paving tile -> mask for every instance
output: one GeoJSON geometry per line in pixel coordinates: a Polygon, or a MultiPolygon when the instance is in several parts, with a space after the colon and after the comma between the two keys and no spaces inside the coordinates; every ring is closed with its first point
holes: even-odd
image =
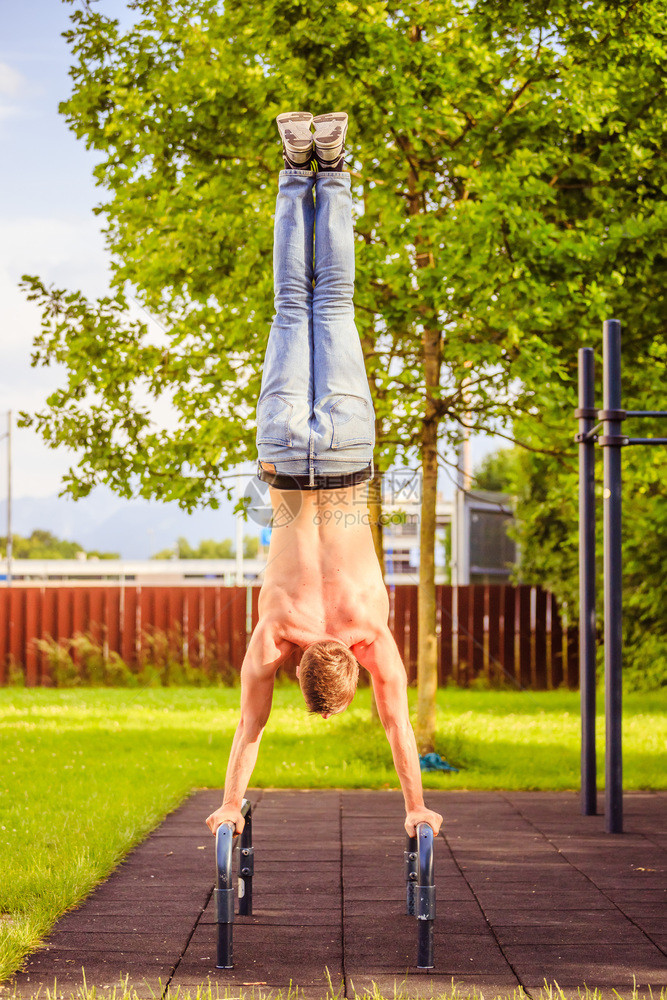
{"type": "MultiPolygon", "coordinates": [[[[460,935],[442,935],[435,933],[434,938],[434,961],[439,971],[448,974],[504,975],[509,967],[491,934],[485,935],[464,934],[460,935]]],[[[416,920],[398,940],[394,937],[389,941],[376,934],[365,936],[359,933],[345,938],[346,950],[346,969],[351,973],[356,969],[371,972],[395,972],[416,969],[418,940],[416,920]]]]}
{"type": "Polygon", "coordinates": [[[544,923],[505,925],[494,923],[494,932],[502,946],[511,945],[531,945],[540,946],[545,944],[557,946],[573,944],[577,945],[586,944],[592,945],[617,943],[625,945],[632,944],[643,945],[647,939],[642,932],[627,921],[621,919],[599,923],[590,921],[574,921],[557,924],[553,923],[544,923]]]}
{"type": "Polygon", "coordinates": [[[139,899],[135,896],[128,899],[100,899],[91,897],[82,905],[66,913],[59,922],[76,918],[81,921],[88,919],[102,919],[106,917],[125,917],[126,922],[143,916],[148,924],[160,916],[172,917],[187,920],[191,919],[193,925],[208,897],[208,895],[197,895],[197,900],[170,899],[166,905],[163,897],[151,900],[139,899]]]}
{"type": "Polygon", "coordinates": [[[117,881],[112,884],[105,884],[95,889],[93,900],[101,903],[127,901],[135,904],[138,899],[142,902],[161,903],[166,910],[172,909],[177,910],[186,893],[189,902],[196,902],[198,906],[203,906],[207,900],[215,880],[211,878],[209,884],[192,885],[181,887],[170,884],[164,885],[154,882],[150,884],[135,880],[129,883],[117,881]]]}
{"type": "Polygon", "coordinates": [[[492,913],[512,907],[545,909],[545,898],[548,898],[548,908],[565,910],[572,909],[581,909],[584,904],[588,909],[609,910],[615,909],[613,902],[598,891],[589,895],[582,893],[560,893],[556,891],[549,893],[547,897],[540,891],[529,888],[525,891],[518,891],[514,888],[502,889],[495,887],[487,889],[478,888],[476,894],[485,912],[492,913]]]}
{"type": "Polygon", "coordinates": [[[593,926],[597,926],[602,920],[623,918],[613,906],[603,910],[597,909],[581,909],[590,902],[582,898],[579,909],[568,909],[560,908],[556,910],[543,905],[531,908],[511,907],[495,907],[491,909],[484,907],[484,916],[489,919],[492,926],[545,926],[562,927],[569,926],[573,921],[586,922],[593,926]]]}
{"type": "Polygon", "coordinates": [[[84,957],[88,952],[98,953],[102,952],[110,954],[136,954],[143,955],[149,952],[159,955],[172,955],[178,958],[186,943],[190,932],[155,933],[147,932],[142,934],[122,932],[70,931],[59,930],[53,932],[44,943],[43,950],[53,952],[69,951],[84,957]]]}
{"type": "Polygon", "coordinates": [[[369,908],[376,912],[391,913],[401,913],[405,911],[406,905],[406,890],[402,888],[391,885],[386,887],[376,886],[371,889],[359,888],[346,889],[344,899],[344,912],[352,914],[362,908],[361,913],[367,913],[369,908]]]}
{"type": "Polygon", "coordinates": [[[635,974],[638,982],[660,987],[667,984],[667,965],[656,949],[647,944],[642,946],[596,943],[593,948],[585,944],[541,945],[509,945],[503,950],[522,981],[535,981],[538,976],[569,985],[581,984],[613,986],[627,985],[635,974]]]}
{"type": "MultiPolygon", "coordinates": [[[[270,892],[263,890],[253,892],[253,912],[260,915],[264,912],[274,910],[296,915],[306,912],[332,911],[340,915],[340,901],[337,895],[333,897],[330,892],[308,892],[291,894],[284,891],[270,892]]],[[[215,898],[213,895],[203,913],[202,919],[209,920],[216,912],[215,898]]]]}
{"type": "Polygon", "coordinates": [[[148,915],[144,909],[136,908],[131,911],[122,907],[116,907],[117,913],[91,913],[87,907],[68,913],[58,921],[56,933],[61,932],[131,933],[136,934],[169,934],[182,931],[187,937],[201,912],[200,908],[175,911],[171,913],[164,913],[164,904],[148,915]]]}
{"type": "Polygon", "coordinates": [[[232,982],[252,980],[274,985],[286,985],[290,980],[307,985],[326,982],[326,967],[336,978],[342,976],[342,950],[340,933],[334,928],[320,927],[316,936],[305,934],[301,927],[235,925],[233,948],[234,970],[215,970],[216,952],[216,937],[213,926],[197,927],[184,958],[179,963],[174,982],[179,982],[182,976],[198,977],[200,981],[208,975],[219,975],[222,980],[232,982]]]}
{"type": "MultiPolygon", "coordinates": [[[[281,905],[275,905],[271,907],[253,905],[253,915],[235,916],[235,925],[253,924],[266,925],[283,925],[305,927],[335,926],[340,928],[342,924],[340,909],[330,905],[316,908],[309,906],[303,906],[289,909],[281,905]]],[[[200,920],[201,924],[217,924],[215,911],[213,907],[204,912],[200,920]]]]}

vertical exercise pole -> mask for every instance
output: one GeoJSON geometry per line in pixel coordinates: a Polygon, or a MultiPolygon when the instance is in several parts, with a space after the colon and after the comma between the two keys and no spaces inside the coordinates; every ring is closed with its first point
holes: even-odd
{"type": "Polygon", "coordinates": [[[579,591],[580,605],[579,628],[581,729],[581,810],[583,815],[595,815],[597,807],[595,727],[596,723],[596,630],[595,553],[595,439],[593,432],[595,418],[594,353],[592,348],[585,347],[578,350],[578,409],[574,412],[579,421],[577,440],[579,445],[579,591]]]}
{"type": "Polygon", "coordinates": [[[624,412],[621,408],[621,333],[620,321],[611,319],[603,323],[603,409],[598,415],[603,421],[604,432],[599,442],[603,448],[604,470],[603,515],[604,537],[604,643],[606,742],[605,765],[605,830],[610,833],[621,833],[623,828],[622,773],[622,541],[621,530],[622,502],[621,487],[622,465],[622,447],[626,440],[621,434],[624,412]]]}

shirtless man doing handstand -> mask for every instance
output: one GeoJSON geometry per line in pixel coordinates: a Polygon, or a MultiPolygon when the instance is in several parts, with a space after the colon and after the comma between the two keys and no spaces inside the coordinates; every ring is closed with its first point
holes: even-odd
{"type": "Polygon", "coordinates": [[[418,751],[408,713],[406,672],[388,624],[389,600],[373,544],[366,502],[367,483],[373,472],[374,415],[354,313],[354,246],[350,176],[343,168],[347,114],[337,113],[316,117],[300,112],[277,116],[286,168],[280,172],[274,231],[275,315],[270,332],[257,411],[258,477],[269,484],[274,517],[267,567],[259,597],[259,616],[241,669],[241,714],[228,762],[223,804],[205,820],[213,834],[223,822],[232,821],[238,834],[244,826],[241,804],[256,762],[261,737],[270,713],[276,671],[296,647],[304,650],[297,673],[307,708],[325,719],[346,709],[355,694],[360,663],[370,674],[380,719],[386,732],[405,801],[407,833],[414,835],[416,823],[427,822],[437,835],[443,817],[424,806],[418,751]]]}

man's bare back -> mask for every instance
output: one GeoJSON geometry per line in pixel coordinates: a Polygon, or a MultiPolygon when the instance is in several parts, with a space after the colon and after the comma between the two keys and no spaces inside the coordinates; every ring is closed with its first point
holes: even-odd
{"type": "Polygon", "coordinates": [[[259,619],[276,637],[301,648],[323,639],[337,639],[349,647],[372,638],[388,621],[389,602],[379,563],[374,548],[366,499],[366,484],[337,490],[303,492],[271,490],[272,503],[275,514],[267,565],[259,598],[259,619]]]}

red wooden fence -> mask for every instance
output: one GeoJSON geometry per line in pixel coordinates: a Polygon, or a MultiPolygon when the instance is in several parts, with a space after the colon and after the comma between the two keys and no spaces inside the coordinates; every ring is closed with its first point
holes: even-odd
{"type": "MultiPolygon", "coordinates": [[[[108,652],[117,651],[129,666],[149,654],[151,632],[158,630],[167,634],[174,653],[194,665],[213,664],[219,669],[240,669],[249,636],[256,622],[259,587],[185,586],[17,586],[0,590],[0,685],[7,682],[10,666],[24,673],[27,686],[50,684],[48,657],[33,644],[36,638],[68,639],[79,633],[89,633],[108,652]]],[[[437,587],[439,682],[466,685],[480,676],[493,683],[503,678],[515,686],[538,689],[578,685],[578,644],[576,627],[563,628],[553,595],[531,586],[481,585],[437,587]]],[[[416,679],[417,645],[417,589],[415,585],[390,587],[390,624],[411,681],[416,679]]]]}

